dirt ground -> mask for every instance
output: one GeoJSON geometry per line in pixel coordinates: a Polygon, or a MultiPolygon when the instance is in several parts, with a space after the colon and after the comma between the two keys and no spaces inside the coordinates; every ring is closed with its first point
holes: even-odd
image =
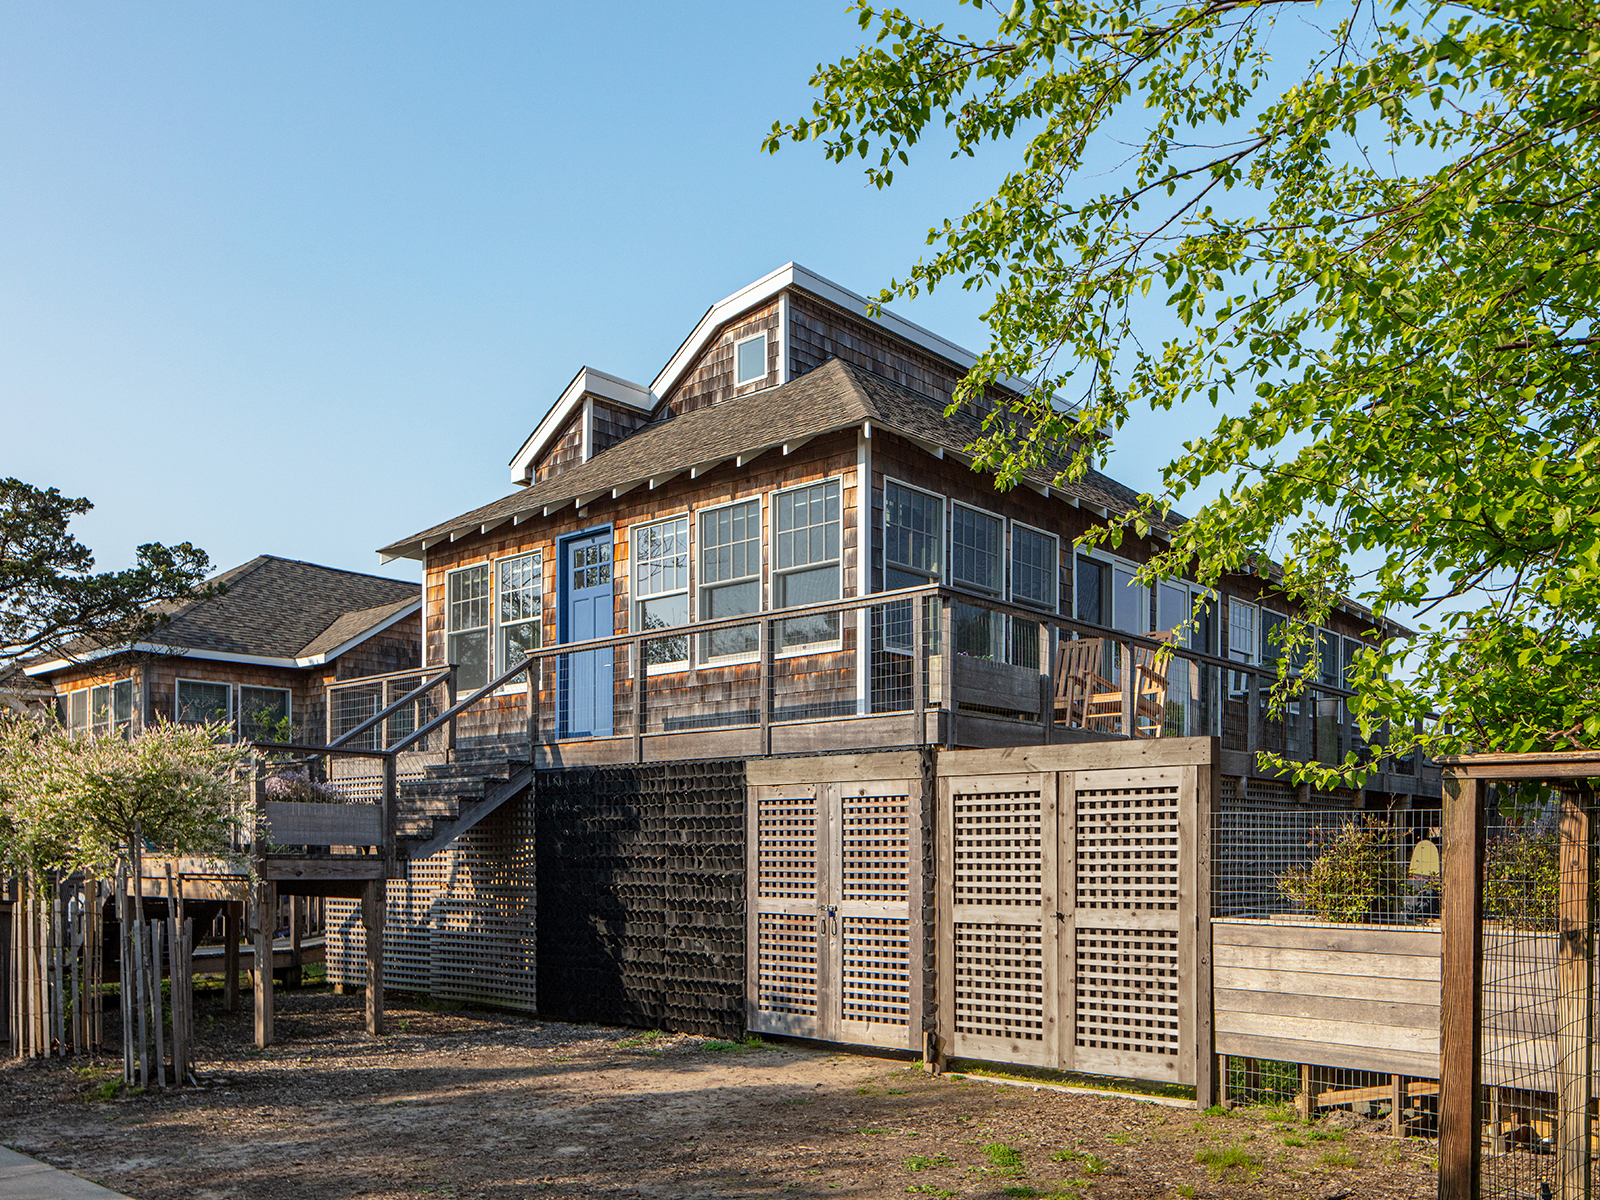
{"type": "Polygon", "coordinates": [[[392,997],[389,1035],[374,1041],[362,1032],[361,998],[321,987],[278,994],[278,1045],[257,1053],[250,1044],[249,1011],[229,1016],[212,999],[197,1005],[201,1087],[158,1094],[111,1096],[121,1063],[11,1064],[0,1070],[0,1142],[143,1200],[409,1198],[431,1196],[509,1200],[528,1196],[705,1197],[1050,1197],[1085,1200],[1167,1197],[1421,1198],[1434,1196],[1433,1144],[1392,1138],[1366,1122],[1300,1124],[1289,1113],[1251,1109],[1211,1116],[1153,1103],[1003,1085],[968,1077],[925,1075],[916,1064],[787,1045],[753,1046],[414,1005],[392,997]]]}

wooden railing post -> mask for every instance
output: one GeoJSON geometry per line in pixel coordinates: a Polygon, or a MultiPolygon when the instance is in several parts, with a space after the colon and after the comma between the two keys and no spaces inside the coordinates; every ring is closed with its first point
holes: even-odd
{"type": "Polygon", "coordinates": [[[1248,673],[1247,697],[1246,750],[1251,774],[1255,771],[1256,756],[1260,750],[1262,738],[1261,731],[1260,691],[1259,673],[1253,666],[1248,673]]]}
{"type": "Polygon", "coordinates": [[[1480,791],[1482,784],[1476,779],[1445,776],[1442,929],[1441,1044],[1439,1112],[1439,1200],[1477,1200],[1480,1186],[1479,1107],[1481,1089],[1482,871],[1484,852],[1484,825],[1480,791]]]}
{"type": "Polygon", "coordinates": [[[383,858],[385,879],[395,877],[397,873],[397,772],[396,756],[392,752],[382,758],[383,777],[382,808],[383,858]]]}
{"type": "Polygon", "coordinates": [[[634,640],[630,648],[634,664],[633,697],[634,720],[633,749],[634,763],[643,763],[643,739],[646,716],[645,712],[647,672],[645,649],[645,641],[642,637],[634,640]]]}
{"type": "Polygon", "coordinates": [[[369,1035],[378,1036],[384,1032],[383,937],[385,922],[386,885],[384,880],[368,880],[364,886],[361,904],[361,915],[364,931],[366,966],[365,1012],[366,1028],[369,1035]]]}
{"type": "Polygon", "coordinates": [[[771,721],[773,678],[773,622],[763,617],[758,623],[758,696],[759,748],[762,757],[771,755],[771,721]]]}
{"type": "MultiPolygon", "coordinates": [[[[452,708],[456,705],[458,696],[458,664],[450,664],[448,677],[446,682],[447,700],[447,710],[452,708]]],[[[448,720],[447,733],[447,750],[452,760],[457,746],[457,728],[456,719],[453,714],[448,720]]]]}
{"type": "Polygon", "coordinates": [[[920,597],[908,601],[911,608],[911,636],[912,648],[910,701],[912,745],[921,746],[926,742],[926,729],[924,683],[924,671],[928,662],[924,634],[924,600],[920,597]]]}
{"type": "Polygon", "coordinates": [[[1587,1200],[1590,1196],[1590,1103],[1592,1096],[1592,1038],[1594,1021],[1593,950],[1591,935],[1592,899],[1590,849],[1590,815],[1587,804],[1570,792],[1563,793],[1560,833],[1557,1034],[1558,1064],[1557,1163],[1558,1196],[1563,1200],[1587,1200]]]}
{"type": "Polygon", "coordinates": [[[1122,658],[1121,703],[1121,713],[1122,731],[1125,737],[1132,738],[1136,736],[1136,701],[1137,675],[1131,641],[1119,641],[1122,658]]]}
{"type": "Polygon", "coordinates": [[[1047,745],[1052,743],[1054,728],[1055,688],[1054,672],[1057,649],[1058,630],[1052,623],[1041,621],[1039,625],[1040,697],[1041,743],[1047,745]]]}
{"type": "Polygon", "coordinates": [[[528,661],[526,707],[529,738],[529,765],[536,765],[536,751],[539,739],[539,719],[538,704],[539,688],[542,681],[542,658],[529,657],[528,661]]]}

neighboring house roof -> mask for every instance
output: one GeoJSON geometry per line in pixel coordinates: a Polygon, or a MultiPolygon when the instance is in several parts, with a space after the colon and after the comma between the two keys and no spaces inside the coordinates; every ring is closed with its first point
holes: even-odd
{"type": "MultiPolygon", "coordinates": [[[[639,486],[657,486],[682,473],[702,474],[732,459],[741,463],[769,450],[791,448],[830,432],[867,426],[902,434],[935,456],[970,461],[964,450],[982,434],[980,419],[963,412],[947,417],[944,403],[837,359],[833,359],[787,384],[747,394],[644,426],[594,457],[544,481],[383,548],[383,558],[420,557],[427,546],[531,516],[549,514],[574,502],[580,507],[601,496],[618,495],[639,486]]],[[[1135,506],[1136,493],[1096,471],[1065,487],[1055,487],[1051,470],[1035,469],[1024,473],[1033,489],[1102,513],[1124,513],[1135,506]]]]}
{"type": "Polygon", "coordinates": [[[53,700],[54,694],[48,686],[39,684],[28,678],[21,667],[14,665],[0,671],[0,710],[8,710],[21,713],[25,713],[45,707],[53,700]]]}
{"type": "Polygon", "coordinates": [[[418,584],[271,556],[260,556],[209,581],[226,587],[225,593],[214,598],[161,606],[169,621],[144,644],[87,649],[82,653],[34,661],[26,666],[27,675],[42,675],[86,660],[131,650],[276,666],[301,667],[321,665],[421,608],[421,596],[418,584]]]}

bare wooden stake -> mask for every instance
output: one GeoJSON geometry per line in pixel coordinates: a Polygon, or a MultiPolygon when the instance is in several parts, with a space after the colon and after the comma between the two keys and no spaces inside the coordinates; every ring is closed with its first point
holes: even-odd
{"type": "Polygon", "coordinates": [[[163,1008],[161,992],[162,964],[162,921],[153,918],[150,922],[150,952],[149,959],[151,979],[151,1009],[154,1038],[155,1076],[158,1088],[166,1089],[166,1067],[163,1008]]]}
{"type": "Polygon", "coordinates": [[[365,933],[366,963],[366,984],[365,1011],[367,1032],[375,1037],[384,1033],[383,940],[385,913],[386,882],[382,879],[368,881],[364,888],[362,903],[362,917],[365,933]]]}
{"type": "Polygon", "coordinates": [[[263,880],[258,886],[255,906],[253,965],[255,1045],[260,1049],[273,1044],[274,1034],[273,960],[275,921],[277,909],[275,884],[263,880]]]}

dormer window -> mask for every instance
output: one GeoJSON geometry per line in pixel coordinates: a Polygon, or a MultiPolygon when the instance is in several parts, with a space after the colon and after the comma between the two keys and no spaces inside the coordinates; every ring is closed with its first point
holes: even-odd
{"type": "Polygon", "coordinates": [[[735,342],[735,386],[741,386],[765,379],[768,373],[767,360],[767,334],[763,333],[735,342]]]}

